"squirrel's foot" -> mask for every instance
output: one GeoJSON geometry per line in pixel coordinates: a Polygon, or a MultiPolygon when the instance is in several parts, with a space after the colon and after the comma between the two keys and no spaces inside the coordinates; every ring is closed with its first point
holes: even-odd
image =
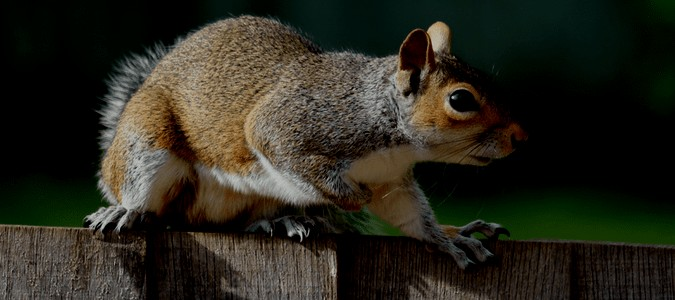
{"type": "Polygon", "coordinates": [[[495,223],[488,223],[482,220],[475,220],[463,226],[459,227],[448,225],[442,225],[442,227],[447,236],[451,238],[458,236],[470,237],[473,233],[480,232],[488,238],[498,238],[499,234],[503,234],[510,237],[510,232],[505,228],[499,224],[495,223]]]}
{"type": "Polygon", "coordinates": [[[107,232],[113,230],[116,232],[120,232],[126,230],[138,227],[139,224],[147,222],[151,217],[149,214],[141,213],[136,210],[127,209],[121,206],[111,206],[107,207],[102,207],[95,212],[85,217],[84,222],[84,227],[92,229],[95,231],[107,232]]]}
{"type": "Polygon", "coordinates": [[[285,232],[288,237],[293,238],[294,236],[298,236],[301,242],[305,238],[309,236],[313,229],[318,233],[336,232],[332,225],[330,225],[328,221],[319,217],[313,217],[298,215],[294,215],[292,216],[285,216],[272,220],[262,219],[253,223],[246,228],[246,231],[251,232],[262,232],[270,234],[271,236],[277,233],[285,232]]]}
{"type": "MultiPolygon", "coordinates": [[[[475,238],[462,236],[461,235],[454,238],[450,238],[444,242],[436,243],[437,249],[451,255],[454,259],[459,267],[459,268],[464,269],[469,265],[475,262],[468,256],[470,255],[480,262],[484,262],[494,255],[482,245],[481,241],[475,238]]],[[[431,251],[434,249],[427,248],[431,251]]]]}
{"type": "MultiPolygon", "coordinates": [[[[453,244],[469,250],[470,253],[480,262],[485,262],[489,258],[493,256],[493,254],[483,246],[481,241],[475,238],[471,237],[461,236],[461,235],[452,239],[453,244]]],[[[470,259],[468,263],[473,263],[470,259]]]]}
{"type": "Polygon", "coordinates": [[[498,224],[494,223],[488,223],[481,220],[477,220],[460,227],[446,225],[442,225],[443,230],[453,243],[447,247],[442,247],[442,251],[450,253],[457,262],[459,266],[463,269],[473,262],[462,249],[466,249],[479,262],[483,262],[494,255],[483,246],[481,241],[471,236],[474,232],[479,232],[489,238],[497,238],[501,233],[510,237],[510,232],[505,228],[498,224]]]}

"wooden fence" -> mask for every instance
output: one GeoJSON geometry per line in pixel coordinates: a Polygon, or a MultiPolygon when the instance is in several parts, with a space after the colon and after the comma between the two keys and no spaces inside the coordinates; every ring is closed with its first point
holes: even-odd
{"type": "Polygon", "coordinates": [[[136,233],[105,237],[84,229],[0,225],[0,299],[300,299],[605,299],[673,299],[675,295],[675,247],[597,243],[550,241],[492,241],[485,245],[497,255],[493,261],[464,270],[458,269],[451,258],[441,253],[429,253],[423,243],[404,237],[348,236],[330,236],[302,241],[249,234],[187,232],[136,233]]]}

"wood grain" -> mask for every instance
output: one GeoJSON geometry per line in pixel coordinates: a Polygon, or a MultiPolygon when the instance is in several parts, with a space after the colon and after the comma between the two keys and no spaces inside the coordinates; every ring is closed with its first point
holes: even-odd
{"type": "Polygon", "coordinates": [[[130,234],[109,237],[95,236],[88,230],[65,228],[0,226],[0,291],[3,299],[52,299],[56,298],[75,299],[101,299],[146,298],[145,239],[142,234],[130,234]]]}
{"type": "Polygon", "coordinates": [[[484,245],[496,255],[487,262],[471,266],[461,271],[447,254],[429,251],[427,245],[409,238],[347,235],[322,237],[301,242],[285,238],[251,234],[187,232],[128,233],[108,236],[94,235],[87,229],[0,225],[0,299],[374,299],[675,299],[675,246],[639,245],[561,241],[486,241],[484,245]]]}
{"type": "Polygon", "coordinates": [[[307,240],[302,242],[281,238],[272,238],[264,235],[187,232],[158,233],[153,243],[154,247],[153,255],[156,271],[154,279],[157,283],[156,292],[160,299],[184,299],[188,298],[205,299],[334,299],[337,294],[337,272],[335,242],[331,240],[307,240]]]}

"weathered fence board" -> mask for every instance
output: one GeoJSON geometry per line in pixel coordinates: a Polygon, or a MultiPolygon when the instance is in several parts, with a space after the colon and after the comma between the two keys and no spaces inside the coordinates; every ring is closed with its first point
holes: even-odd
{"type": "Polygon", "coordinates": [[[307,240],[300,243],[287,239],[272,239],[266,236],[212,233],[164,232],[153,236],[154,240],[148,242],[153,250],[148,256],[154,258],[153,282],[156,282],[156,293],[160,299],[262,299],[273,298],[302,299],[333,299],[337,293],[337,263],[335,242],[330,240],[307,240]]]}
{"type": "Polygon", "coordinates": [[[342,299],[361,299],[375,295],[382,295],[384,299],[406,298],[441,299],[455,298],[470,299],[570,299],[570,247],[566,244],[546,242],[523,242],[503,241],[488,243],[487,247],[493,251],[495,257],[487,263],[473,266],[463,271],[457,268],[453,260],[441,253],[430,253],[423,244],[409,239],[376,237],[360,240],[339,255],[340,274],[359,274],[345,279],[356,288],[343,290],[342,299]]]}
{"type": "Polygon", "coordinates": [[[604,299],[675,299],[675,247],[663,247],[655,246],[651,247],[632,245],[592,244],[574,244],[575,250],[574,278],[573,287],[579,298],[604,299]]]}
{"type": "Polygon", "coordinates": [[[111,298],[119,299],[128,298],[146,298],[146,271],[145,267],[146,251],[146,243],[143,235],[133,234],[107,237],[103,240],[94,239],[90,231],[78,229],[64,228],[30,227],[0,226],[0,294],[6,299],[21,299],[86,298],[90,299],[111,298]]]}
{"type": "Polygon", "coordinates": [[[622,299],[675,299],[675,247],[602,243],[542,241],[489,241],[485,245],[496,254],[489,262],[460,271],[449,256],[428,250],[425,244],[408,238],[364,236],[330,236],[302,241],[248,234],[185,232],[136,233],[104,237],[83,229],[0,225],[0,299],[45,299],[50,298],[81,299],[391,299],[622,299]]]}

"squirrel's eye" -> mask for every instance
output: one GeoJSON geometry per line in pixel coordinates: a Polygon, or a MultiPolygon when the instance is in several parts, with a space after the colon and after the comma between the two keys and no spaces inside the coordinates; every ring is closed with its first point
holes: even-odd
{"type": "Polygon", "coordinates": [[[451,107],[456,111],[461,112],[478,111],[480,108],[480,106],[471,92],[465,89],[458,89],[451,93],[448,100],[451,107]]]}

